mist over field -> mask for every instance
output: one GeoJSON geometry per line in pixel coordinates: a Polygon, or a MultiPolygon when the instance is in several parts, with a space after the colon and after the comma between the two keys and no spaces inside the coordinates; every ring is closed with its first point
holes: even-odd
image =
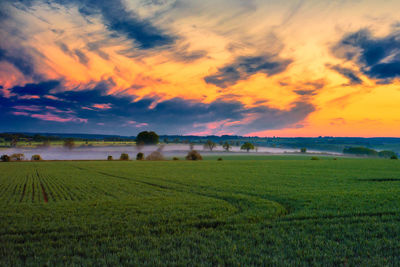
{"type": "MultiPolygon", "coordinates": [[[[131,159],[135,159],[138,152],[143,152],[147,157],[152,151],[161,150],[163,155],[167,157],[171,157],[175,156],[180,157],[184,157],[190,149],[189,144],[172,144],[170,145],[153,145],[140,147],[134,146],[105,146],[89,147],[85,146],[69,149],[62,147],[36,148],[11,148],[2,150],[0,154],[6,154],[10,155],[16,153],[23,153],[28,161],[33,155],[38,154],[45,160],[105,160],[108,156],[112,156],[115,159],[119,159],[121,153],[127,153],[131,159]]],[[[252,150],[248,152],[241,150],[239,146],[232,146],[229,152],[225,151],[222,146],[218,146],[211,151],[207,149],[204,149],[203,145],[195,145],[194,149],[198,151],[203,155],[222,155],[257,154],[279,154],[299,152],[299,149],[262,147],[258,147],[257,150],[252,150]]],[[[340,153],[330,152],[328,153],[337,155],[340,153]]],[[[319,151],[308,150],[311,152],[318,153],[319,151]]]]}

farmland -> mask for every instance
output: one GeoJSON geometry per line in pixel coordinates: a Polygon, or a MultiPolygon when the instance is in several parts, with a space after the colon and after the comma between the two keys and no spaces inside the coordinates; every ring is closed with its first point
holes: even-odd
{"type": "Polygon", "coordinates": [[[323,158],[313,161],[308,157],[240,157],[236,159],[217,161],[213,158],[200,162],[178,161],[142,162],[96,161],[22,162],[0,163],[0,265],[129,265],[266,265],[392,265],[400,263],[400,164],[397,160],[367,159],[323,158]]]}

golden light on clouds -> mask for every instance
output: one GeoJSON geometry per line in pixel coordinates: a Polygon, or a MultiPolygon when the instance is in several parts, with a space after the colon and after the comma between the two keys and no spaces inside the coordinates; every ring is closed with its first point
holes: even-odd
{"type": "MultiPolygon", "coordinates": [[[[60,81],[57,91],[77,91],[93,88],[104,81],[107,85],[107,95],[131,96],[133,102],[152,98],[151,109],[166,101],[181,99],[188,101],[187,105],[210,109],[214,103],[234,103],[241,114],[227,114],[225,118],[206,121],[192,121],[193,130],[188,130],[182,134],[197,132],[212,134],[227,132],[252,135],[277,136],[316,136],[323,135],[346,136],[400,136],[398,121],[400,93],[398,78],[400,71],[397,60],[398,51],[392,47],[398,44],[400,15],[396,11],[400,6],[399,1],[386,1],[384,5],[374,1],[292,1],[284,3],[280,1],[200,1],[187,1],[183,2],[165,1],[156,4],[143,1],[117,1],[108,8],[99,3],[72,1],[67,4],[56,1],[51,4],[38,0],[29,5],[5,1],[1,6],[11,14],[3,22],[2,35],[9,38],[1,41],[0,83],[4,97],[10,97],[13,87],[50,80],[60,81]],[[296,107],[309,107],[300,110],[305,113],[296,118],[296,107]],[[360,37],[341,43],[345,38],[357,33],[360,37]],[[378,50],[368,50],[374,44],[378,50]]],[[[135,120],[135,113],[130,120],[135,120]]]]}

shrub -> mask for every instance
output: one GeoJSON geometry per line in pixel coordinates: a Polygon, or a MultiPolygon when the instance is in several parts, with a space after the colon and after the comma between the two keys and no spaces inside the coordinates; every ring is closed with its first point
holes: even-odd
{"type": "Polygon", "coordinates": [[[155,151],[151,153],[146,157],[146,160],[164,160],[164,157],[160,151],[155,151]]]}
{"type": "Polygon", "coordinates": [[[174,162],[175,161],[179,160],[179,158],[177,157],[173,157],[174,162]]]}
{"type": "Polygon", "coordinates": [[[398,158],[398,156],[396,155],[392,155],[390,158],[390,159],[397,160],[398,158]]]}
{"type": "Polygon", "coordinates": [[[314,156],[310,158],[312,159],[310,160],[319,160],[319,158],[314,156]]]}
{"type": "Polygon", "coordinates": [[[112,161],[113,160],[113,156],[109,155],[107,158],[108,161],[112,161]]]}
{"type": "Polygon", "coordinates": [[[301,154],[302,153],[306,153],[307,149],[303,147],[303,148],[300,149],[301,154]]]}
{"type": "Polygon", "coordinates": [[[10,157],[7,155],[2,155],[0,158],[1,161],[4,162],[9,162],[10,161],[10,157]]]}
{"type": "Polygon", "coordinates": [[[129,155],[125,153],[122,153],[120,157],[120,160],[129,160],[129,155]]]}
{"type": "Polygon", "coordinates": [[[42,159],[40,155],[38,154],[34,154],[36,155],[32,155],[31,160],[32,161],[41,161],[42,159]]]}
{"type": "Polygon", "coordinates": [[[24,154],[20,153],[15,153],[10,156],[11,161],[20,161],[24,160],[25,157],[24,154]]]}
{"type": "Polygon", "coordinates": [[[137,153],[136,158],[136,160],[143,160],[144,158],[144,154],[142,152],[138,152],[140,153],[137,153]]]}
{"type": "Polygon", "coordinates": [[[216,160],[218,161],[222,161],[223,159],[221,157],[216,160]]]}
{"type": "Polygon", "coordinates": [[[378,152],[372,149],[371,149],[364,147],[348,147],[343,150],[344,155],[345,154],[363,155],[372,156],[378,156],[378,152]]]}
{"type": "Polygon", "coordinates": [[[189,151],[186,157],[186,160],[202,160],[202,155],[201,157],[200,153],[195,150],[190,150],[192,151],[189,151]]]}
{"type": "Polygon", "coordinates": [[[392,156],[396,156],[396,153],[392,151],[386,150],[382,150],[384,151],[379,151],[378,154],[379,157],[387,158],[391,158],[392,156]]]}

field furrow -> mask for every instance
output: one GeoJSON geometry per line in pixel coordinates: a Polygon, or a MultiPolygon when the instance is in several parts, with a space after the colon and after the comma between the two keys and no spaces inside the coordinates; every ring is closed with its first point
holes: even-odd
{"type": "Polygon", "coordinates": [[[400,165],[399,161],[367,159],[307,160],[299,159],[285,160],[272,160],[176,161],[81,161],[0,163],[0,266],[177,266],[195,265],[223,266],[396,266],[400,259],[400,184],[399,178],[400,165]]]}

